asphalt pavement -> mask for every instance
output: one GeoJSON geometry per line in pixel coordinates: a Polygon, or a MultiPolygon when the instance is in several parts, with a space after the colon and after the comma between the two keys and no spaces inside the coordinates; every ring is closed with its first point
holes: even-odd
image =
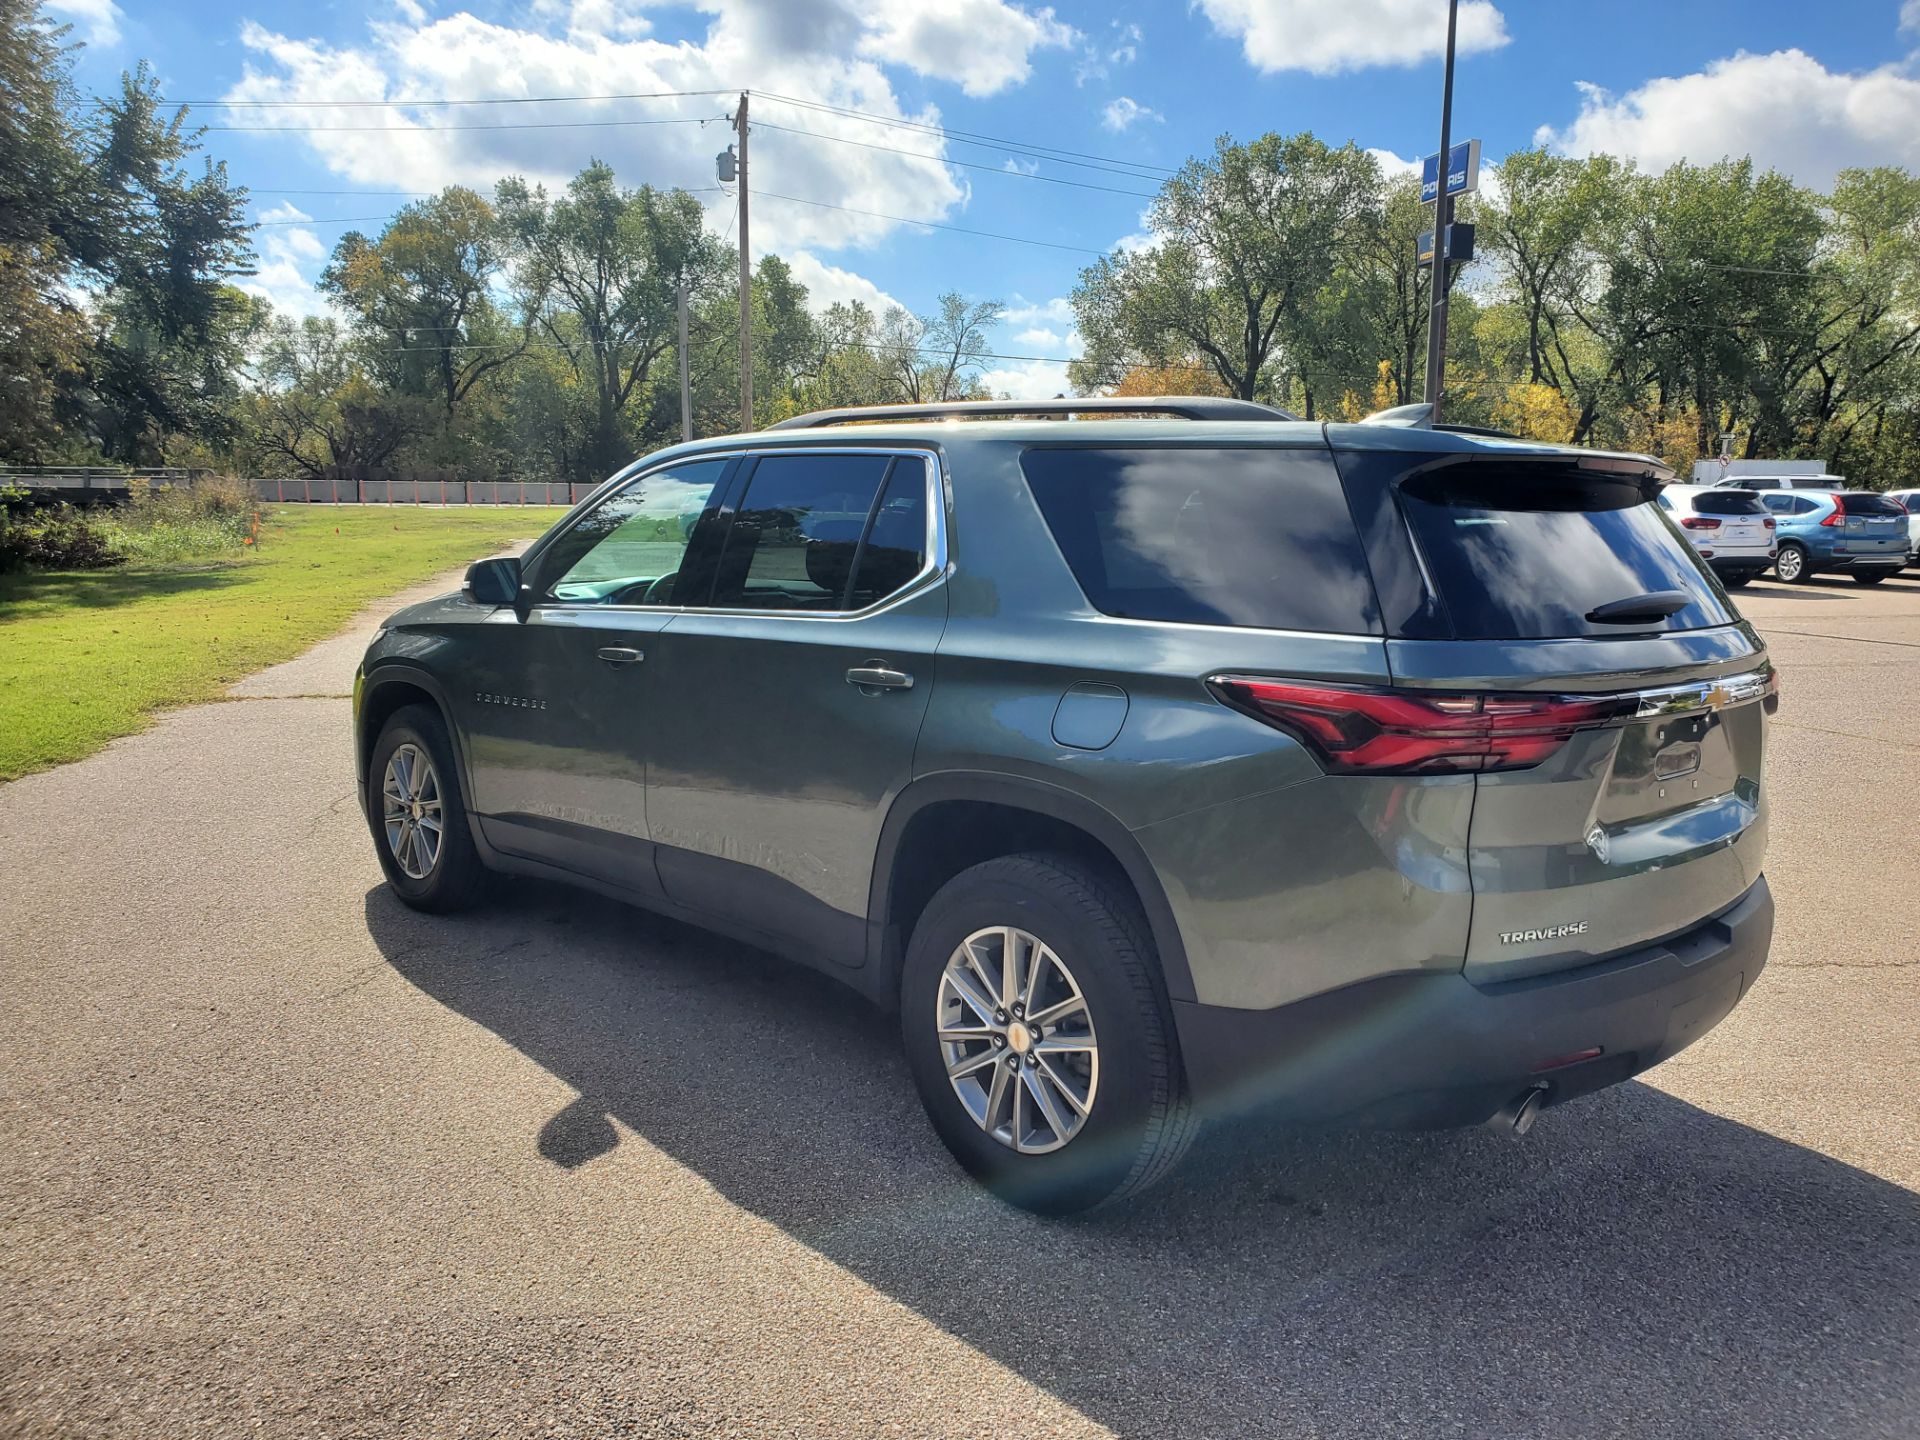
{"type": "Polygon", "coordinates": [[[1742,592],[1786,677],[1770,760],[1777,932],[1772,963],[1743,1005],[1702,1043],[1644,1078],[1546,1115],[1524,1142],[1485,1130],[1424,1136],[1215,1130],[1171,1182],[1128,1206],[1063,1223],[1012,1212],[966,1185],[924,1124],[888,1021],[827,981],[699,931],[554,887],[504,883],[483,912],[447,920],[414,915],[387,897],[353,793],[346,691],[366,626],[80,763],[0,787],[0,1433],[9,1436],[1356,1436],[1914,1436],[1920,1425],[1920,744],[1920,571],[1868,591],[1844,580],[1742,592]]]}

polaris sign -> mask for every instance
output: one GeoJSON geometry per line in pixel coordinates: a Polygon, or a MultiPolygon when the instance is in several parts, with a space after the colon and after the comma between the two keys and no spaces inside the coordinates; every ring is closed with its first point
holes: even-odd
{"type": "MultiPolygon", "coordinates": [[[[1480,139],[1472,139],[1451,147],[1448,153],[1447,181],[1446,194],[1453,196],[1477,190],[1481,147],[1480,139]]],[[[1438,154],[1427,156],[1423,163],[1421,197],[1422,203],[1431,203],[1436,199],[1438,163],[1438,154]]]]}

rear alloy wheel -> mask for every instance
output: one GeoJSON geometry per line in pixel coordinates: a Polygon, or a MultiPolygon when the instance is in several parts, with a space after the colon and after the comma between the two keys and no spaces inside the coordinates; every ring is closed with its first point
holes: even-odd
{"type": "Polygon", "coordinates": [[[1790,584],[1804,583],[1810,576],[1806,551],[1797,544],[1781,545],[1776,558],[1775,569],[1780,581],[1790,584]]]}
{"type": "Polygon", "coordinates": [[[1892,571],[1888,570],[1857,570],[1851,575],[1856,584],[1867,586],[1878,585],[1888,578],[1892,571]]]}
{"type": "Polygon", "coordinates": [[[1055,1215],[1085,1210],[1147,1187],[1169,1171],[1191,1138],[1193,1124],[1152,939],[1136,899],[1120,880],[1066,855],[1016,854],[984,862],[954,877],[931,899],[915,927],[902,972],[901,1022],[907,1058],[930,1121],[961,1166],[1000,1197],[1024,1208],[1055,1215]]]}

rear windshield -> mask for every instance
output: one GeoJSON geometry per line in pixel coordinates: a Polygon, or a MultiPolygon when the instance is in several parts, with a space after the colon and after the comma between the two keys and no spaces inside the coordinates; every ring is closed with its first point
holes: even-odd
{"type": "Polygon", "coordinates": [[[1848,514],[1894,516],[1905,515],[1905,507],[1885,496],[1869,492],[1842,492],[1837,497],[1848,514]]]}
{"type": "Polygon", "coordinates": [[[1693,508],[1697,514],[1722,516],[1761,515],[1767,513],[1766,508],[1755,493],[1739,490],[1716,490],[1701,492],[1693,497],[1693,508]]]}
{"type": "Polygon", "coordinates": [[[1459,639],[1528,639],[1695,629],[1728,623],[1732,616],[1710,577],[1671,521],[1636,486],[1560,472],[1518,474],[1504,467],[1460,466],[1407,481],[1399,490],[1404,512],[1459,639]],[[1683,591],[1691,601],[1666,619],[1618,625],[1589,621],[1586,615],[1602,605],[1656,591],[1683,591]]]}
{"type": "Polygon", "coordinates": [[[1107,615],[1131,618],[1229,626],[1379,634],[1382,625],[1361,546],[1334,464],[1328,453],[1255,448],[1138,447],[1121,449],[1035,448],[1022,455],[1023,472],[1049,528],[1091,605],[1107,615]]]}

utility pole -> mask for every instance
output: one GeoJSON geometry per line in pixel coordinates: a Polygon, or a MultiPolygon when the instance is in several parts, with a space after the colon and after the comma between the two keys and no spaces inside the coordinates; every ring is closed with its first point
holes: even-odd
{"type": "Polygon", "coordinates": [[[693,439],[693,431],[690,398],[690,380],[688,334],[689,330],[689,286],[684,276],[679,283],[677,312],[678,328],[678,374],[680,390],[681,425],[681,440],[686,441],[693,439]]]}
{"type": "Polygon", "coordinates": [[[1451,273],[1449,235],[1453,214],[1453,204],[1448,187],[1451,143],[1450,126],[1454,71],[1458,0],[1449,0],[1439,155],[1436,175],[1435,224],[1425,395],[1431,409],[1430,424],[1438,424],[1441,419],[1451,273]]]}
{"type": "Polygon", "coordinates": [[[743,432],[753,430],[753,417],[751,338],[752,317],[749,237],[748,92],[742,91],[733,124],[738,136],[738,218],[741,396],[741,428],[743,432]]]}

